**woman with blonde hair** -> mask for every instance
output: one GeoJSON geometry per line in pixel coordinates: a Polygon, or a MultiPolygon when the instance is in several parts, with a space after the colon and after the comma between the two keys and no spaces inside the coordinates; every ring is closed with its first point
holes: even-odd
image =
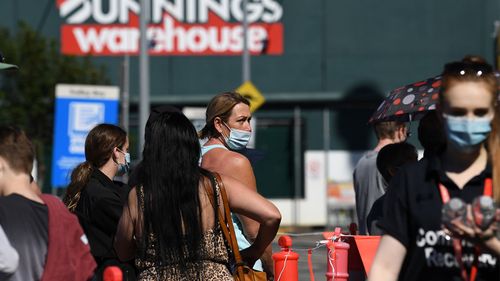
{"type": "MultiPolygon", "coordinates": [[[[498,116],[495,110],[497,102],[497,83],[492,67],[479,57],[466,57],[462,61],[446,64],[442,76],[442,81],[438,112],[442,122],[446,137],[446,146],[441,152],[423,159],[417,163],[405,167],[392,179],[384,209],[384,215],[379,225],[385,233],[382,238],[369,275],[369,281],[380,280],[386,281],[397,280],[498,280],[500,273],[500,241],[496,236],[497,226],[495,222],[481,229],[473,219],[470,204],[481,195],[491,196],[491,186],[492,170],[487,145],[492,125],[496,128],[498,116]],[[443,205],[451,203],[453,198],[456,206],[463,204],[463,215],[447,220],[445,215],[442,220],[443,205]]],[[[498,188],[495,192],[498,197],[498,188]]]]}
{"type": "MultiPolygon", "coordinates": [[[[257,192],[256,180],[249,160],[238,152],[245,149],[251,137],[251,114],[249,101],[239,94],[234,92],[226,92],[217,95],[209,102],[206,112],[206,124],[199,134],[201,139],[207,139],[207,141],[202,147],[202,153],[201,166],[207,170],[230,176],[238,180],[253,191],[257,192]]],[[[247,248],[255,238],[259,229],[259,224],[250,218],[242,215],[233,215],[234,227],[237,234],[237,239],[240,250],[247,248]]],[[[272,253],[270,244],[261,258],[255,265],[254,270],[265,271],[269,279],[273,279],[273,262],[271,257],[272,253]]]]}

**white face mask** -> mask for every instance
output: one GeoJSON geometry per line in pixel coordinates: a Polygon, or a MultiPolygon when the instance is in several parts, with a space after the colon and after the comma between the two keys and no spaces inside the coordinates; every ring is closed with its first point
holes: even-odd
{"type": "Polygon", "coordinates": [[[129,169],[130,161],[130,153],[121,151],[122,150],[118,149],[119,152],[124,154],[125,162],[126,163],[117,163],[118,165],[118,174],[121,175],[128,173],[130,168],[129,169]]]}
{"type": "Polygon", "coordinates": [[[458,148],[462,150],[472,150],[486,140],[491,130],[491,122],[492,118],[486,117],[476,118],[458,117],[442,114],[445,121],[445,131],[450,142],[458,148]]]}
{"type": "Polygon", "coordinates": [[[245,148],[248,144],[251,136],[251,132],[247,131],[230,128],[227,124],[223,122],[223,123],[230,131],[229,137],[227,137],[223,136],[226,143],[229,147],[230,149],[235,150],[241,150],[245,148]]]}

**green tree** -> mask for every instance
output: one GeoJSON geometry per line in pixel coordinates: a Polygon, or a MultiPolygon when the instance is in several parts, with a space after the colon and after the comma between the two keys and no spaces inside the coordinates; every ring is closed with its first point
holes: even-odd
{"type": "Polygon", "coordinates": [[[60,55],[58,42],[54,39],[47,39],[37,34],[31,27],[24,23],[19,23],[18,34],[10,34],[8,30],[0,27],[0,50],[8,63],[19,65],[19,70],[4,72],[0,78],[0,124],[14,124],[24,129],[30,136],[35,146],[38,161],[39,179],[40,183],[47,187],[46,179],[48,179],[52,149],[55,89],[55,85],[59,83],[77,84],[93,84],[108,85],[110,80],[106,78],[106,72],[104,68],[94,66],[88,57],[79,58],[60,55]]]}

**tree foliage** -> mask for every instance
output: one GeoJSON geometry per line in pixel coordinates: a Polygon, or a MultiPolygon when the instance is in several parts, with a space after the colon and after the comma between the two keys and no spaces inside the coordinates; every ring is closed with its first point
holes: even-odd
{"type": "Polygon", "coordinates": [[[39,35],[27,24],[20,23],[17,34],[11,34],[6,28],[0,28],[0,50],[8,63],[19,65],[19,70],[4,72],[0,77],[0,124],[14,124],[24,129],[33,140],[37,153],[40,180],[44,179],[46,167],[50,162],[53,140],[53,130],[55,87],[58,83],[79,84],[97,84],[104,85],[109,84],[104,67],[95,67],[88,57],[80,58],[64,56],[59,53],[59,43],[54,39],[45,38],[39,35]]]}

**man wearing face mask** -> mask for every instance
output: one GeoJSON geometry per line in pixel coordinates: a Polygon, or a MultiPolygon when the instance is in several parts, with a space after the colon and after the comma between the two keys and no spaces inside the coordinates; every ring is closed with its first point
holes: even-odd
{"type": "MultiPolygon", "coordinates": [[[[206,124],[199,134],[201,139],[207,139],[207,141],[202,147],[201,167],[211,171],[230,176],[238,180],[251,189],[257,192],[256,182],[252,167],[249,160],[240,153],[245,150],[250,138],[252,129],[250,124],[251,116],[249,102],[243,97],[237,93],[231,92],[226,92],[216,96],[209,102],[206,112],[206,124]]],[[[233,222],[235,222],[235,230],[239,248],[243,251],[250,246],[257,235],[259,228],[259,223],[247,217],[241,215],[233,216],[233,222]]],[[[273,265],[271,247],[269,246],[263,256],[254,265],[254,270],[265,271],[269,280],[273,280],[273,265]]]]}

